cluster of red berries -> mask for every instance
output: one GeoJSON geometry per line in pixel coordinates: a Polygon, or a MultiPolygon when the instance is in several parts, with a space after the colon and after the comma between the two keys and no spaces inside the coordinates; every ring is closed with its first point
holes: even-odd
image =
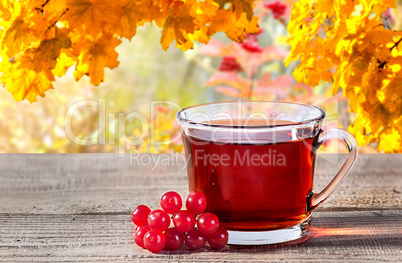
{"type": "Polygon", "coordinates": [[[241,66],[235,57],[231,56],[224,56],[220,64],[219,70],[222,71],[237,71],[239,72],[243,70],[241,66]]]}
{"type": "Polygon", "coordinates": [[[287,6],[286,5],[286,4],[279,0],[277,0],[275,1],[265,2],[263,6],[271,11],[275,19],[278,19],[286,13],[287,6]]]}
{"type": "Polygon", "coordinates": [[[242,48],[249,52],[254,53],[261,53],[263,50],[261,46],[259,45],[258,40],[258,34],[259,36],[262,32],[263,34],[263,29],[260,29],[259,32],[258,32],[254,34],[248,34],[247,33],[246,38],[242,44],[239,44],[243,47],[242,48]]]}
{"type": "Polygon", "coordinates": [[[162,209],[158,209],[151,211],[146,205],[140,205],[132,212],[131,216],[132,220],[137,226],[135,231],[134,240],[137,245],[150,251],[156,253],[163,249],[172,250],[178,249],[185,243],[188,248],[196,250],[202,248],[207,241],[212,248],[219,249],[225,247],[228,241],[228,232],[223,228],[219,226],[219,219],[215,214],[208,212],[202,213],[206,210],[207,202],[205,195],[197,191],[193,191],[187,196],[186,205],[186,210],[181,210],[182,206],[182,198],[177,192],[168,192],[163,195],[160,201],[162,209]],[[175,227],[170,227],[171,219],[168,214],[173,214],[172,220],[175,227]],[[199,215],[197,220],[196,215],[199,215]]]}
{"type": "MultiPolygon", "coordinates": [[[[246,34],[246,38],[243,43],[239,44],[243,49],[251,53],[261,53],[263,50],[259,44],[258,41],[258,35],[262,34],[264,29],[260,29],[258,33],[252,34],[246,34]]],[[[241,65],[237,60],[235,56],[224,56],[220,64],[219,69],[220,71],[233,72],[239,72],[243,71],[243,69],[241,65]]]]}
{"type": "Polygon", "coordinates": [[[261,53],[262,51],[262,49],[258,42],[248,40],[247,38],[241,45],[242,45],[243,49],[244,49],[252,53],[261,53]]]}

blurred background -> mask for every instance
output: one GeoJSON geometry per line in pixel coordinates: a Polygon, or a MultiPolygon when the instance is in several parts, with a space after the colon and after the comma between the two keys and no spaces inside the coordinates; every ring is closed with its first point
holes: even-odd
{"type": "MultiPolygon", "coordinates": [[[[346,129],[353,121],[354,116],[349,113],[348,103],[341,92],[333,96],[329,84],[323,83],[313,88],[295,82],[291,75],[296,64],[291,65],[285,68],[283,62],[288,52],[286,25],[290,11],[289,1],[268,1],[259,3],[255,9],[260,19],[260,33],[253,35],[249,35],[243,44],[231,42],[223,35],[218,35],[207,45],[196,45],[194,50],[183,52],[172,45],[167,52],[162,51],[159,41],[160,37],[160,29],[147,25],[138,29],[136,35],[131,42],[125,41],[117,48],[120,64],[115,70],[105,70],[105,82],[99,86],[91,86],[85,77],[78,82],[74,81],[72,70],[54,83],[55,89],[47,92],[45,98],[38,98],[38,102],[31,104],[26,101],[16,103],[6,89],[0,89],[0,141],[0,152],[11,153],[52,153],[117,152],[123,144],[125,151],[133,150],[155,153],[182,152],[183,148],[180,140],[176,140],[178,133],[175,117],[178,108],[202,103],[242,99],[252,99],[294,101],[316,105],[325,110],[327,114],[325,128],[339,127],[346,129]],[[146,125],[134,118],[126,121],[123,135],[118,130],[119,116],[125,116],[132,112],[140,112],[148,121],[146,125]],[[66,131],[66,114],[69,119],[68,127],[77,139],[94,141],[88,145],[72,140],[66,131]],[[139,145],[128,145],[125,141],[139,139],[143,134],[147,134],[139,145]],[[152,106],[151,101],[171,101],[152,106]],[[154,144],[152,140],[160,143],[154,144]]],[[[324,152],[341,152],[346,151],[343,145],[334,142],[321,147],[324,152]]],[[[360,150],[364,152],[375,152],[375,145],[369,145],[360,150]]]]}

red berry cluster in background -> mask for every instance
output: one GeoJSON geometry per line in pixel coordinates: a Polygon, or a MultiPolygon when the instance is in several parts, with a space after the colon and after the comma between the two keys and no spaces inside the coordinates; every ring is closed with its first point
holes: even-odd
{"type": "Polygon", "coordinates": [[[238,62],[236,58],[232,56],[224,56],[221,62],[219,69],[221,71],[239,71],[237,72],[243,71],[242,67],[241,66],[238,62]]]}
{"type": "Polygon", "coordinates": [[[246,39],[242,44],[241,44],[244,49],[252,53],[261,53],[262,51],[262,49],[258,42],[251,41],[246,39]]]}
{"type": "Polygon", "coordinates": [[[260,29],[259,32],[258,32],[254,34],[246,34],[246,38],[242,44],[240,44],[244,50],[245,50],[251,53],[261,53],[263,50],[261,46],[259,45],[258,40],[258,34],[259,36],[262,32],[263,34],[263,29],[260,29]]]}
{"type": "Polygon", "coordinates": [[[196,250],[202,248],[207,241],[210,246],[215,249],[221,249],[226,246],[228,239],[228,232],[223,228],[219,226],[219,219],[215,214],[208,212],[202,213],[206,210],[207,202],[206,197],[200,192],[194,191],[187,196],[186,203],[186,210],[181,210],[182,206],[182,200],[180,195],[175,192],[168,192],[163,195],[160,202],[162,209],[158,209],[151,211],[151,209],[144,205],[140,205],[132,212],[131,216],[132,220],[137,226],[135,231],[134,240],[137,245],[154,253],[161,251],[162,249],[173,250],[177,250],[185,243],[188,248],[196,250]],[[174,227],[170,227],[171,223],[171,217],[167,214],[173,214],[172,220],[174,227]]]}
{"type": "Polygon", "coordinates": [[[266,2],[265,1],[264,6],[265,8],[270,9],[275,19],[278,19],[286,13],[287,6],[286,5],[286,4],[279,0],[274,1],[266,2]]]}

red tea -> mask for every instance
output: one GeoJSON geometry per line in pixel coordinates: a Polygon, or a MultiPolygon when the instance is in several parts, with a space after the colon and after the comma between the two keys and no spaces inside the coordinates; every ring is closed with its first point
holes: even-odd
{"type": "MultiPolygon", "coordinates": [[[[201,140],[183,134],[183,142],[188,158],[188,174],[190,191],[201,191],[206,195],[208,202],[207,211],[213,212],[219,217],[221,225],[230,230],[272,230],[286,228],[297,225],[306,219],[309,215],[307,207],[312,189],[315,159],[315,139],[311,138],[295,140],[294,131],[283,129],[275,133],[279,143],[265,142],[264,135],[250,143],[242,141],[238,143],[230,142],[231,143],[201,140]]],[[[254,121],[250,122],[245,126],[245,122],[241,120],[236,123],[246,128],[250,125],[260,125],[254,121]]],[[[218,124],[226,124],[222,120],[218,124]]],[[[287,124],[283,122],[279,124],[287,124]]]]}

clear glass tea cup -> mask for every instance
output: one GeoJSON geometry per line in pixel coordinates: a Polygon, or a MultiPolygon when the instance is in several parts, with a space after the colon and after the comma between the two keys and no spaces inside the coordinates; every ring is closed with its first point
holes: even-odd
{"type": "Polygon", "coordinates": [[[250,245],[273,244],[301,240],[309,235],[311,223],[311,212],[329,196],[339,185],[352,168],[358,156],[358,146],[354,137],[347,131],[340,129],[321,130],[326,113],[317,107],[293,102],[239,101],[204,104],[185,108],[177,113],[177,120],[181,131],[186,154],[189,185],[189,191],[202,191],[208,199],[207,211],[215,213],[220,218],[220,224],[229,231],[229,244],[250,245]],[[331,182],[319,193],[313,193],[313,182],[317,148],[331,138],[339,138],[345,142],[349,150],[349,154],[341,169],[331,182]]]}

